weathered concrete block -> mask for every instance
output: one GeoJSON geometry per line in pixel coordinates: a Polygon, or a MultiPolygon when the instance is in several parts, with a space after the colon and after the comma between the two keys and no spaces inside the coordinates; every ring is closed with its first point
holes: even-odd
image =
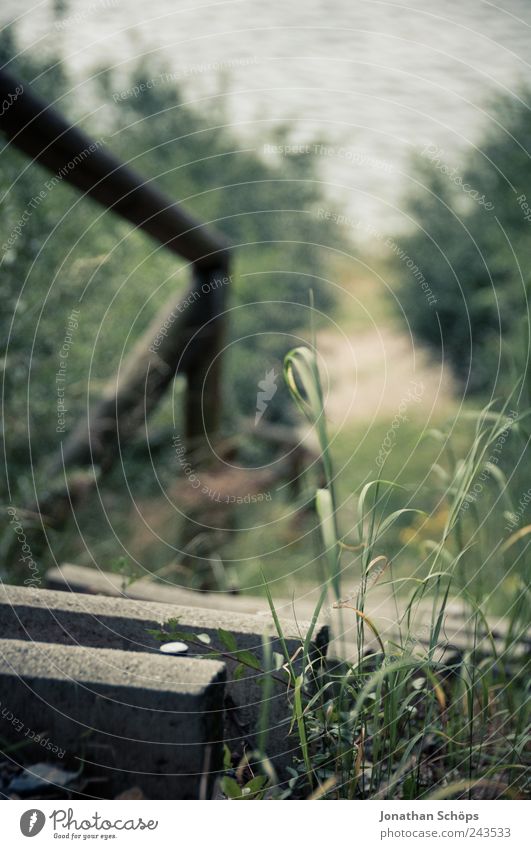
{"type": "Polygon", "coordinates": [[[43,760],[43,749],[36,741],[41,734],[58,750],[57,757],[82,758],[88,762],[88,771],[109,780],[109,790],[114,794],[138,784],[148,798],[195,798],[211,793],[214,775],[221,765],[225,669],[222,663],[119,650],[2,639],[0,643],[0,689],[2,701],[0,716],[0,737],[14,743],[33,741],[36,759],[43,760]]]}
{"type": "MultiPolygon", "coordinates": [[[[253,652],[263,662],[262,634],[269,634],[272,651],[280,653],[281,648],[269,616],[257,616],[122,599],[3,585],[0,589],[0,637],[114,649],[125,651],[159,653],[160,644],[147,632],[172,619],[178,618],[180,630],[192,633],[207,633],[214,647],[219,647],[218,628],[234,633],[239,648],[253,652]]],[[[233,751],[254,746],[256,730],[264,699],[259,670],[246,669],[241,680],[235,680],[236,663],[224,657],[227,666],[225,740],[233,751]]],[[[294,739],[288,736],[290,719],[285,686],[275,682],[268,705],[269,738],[267,750],[280,772],[290,763],[296,747],[294,739]]],[[[282,621],[290,655],[300,647],[300,637],[292,620],[282,621]]],[[[315,630],[313,648],[316,657],[327,652],[328,628],[319,625],[315,630]]],[[[209,647],[190,646],[190,656],[206,652],[209,647]]],[[[302,621],[298,626],[303,637],[309,626],[302,621]]]]}
{"type": "Polygon", "coordinates": [[[75,564],[63,563],[59,566],[48,569],[45,576],[46,588],[56,590],[69,591],[155,602],[222,611],[253,614],[269,611],[266,599],[251,596],[235,595],[219,592],[209,592],[197,591],[158,581],[146,576],[128,584],[119,574],[104,571],[75,564]]]}

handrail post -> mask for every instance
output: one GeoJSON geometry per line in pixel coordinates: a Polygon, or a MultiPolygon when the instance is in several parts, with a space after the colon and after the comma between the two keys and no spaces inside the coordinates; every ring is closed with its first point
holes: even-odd
{"type": "Polygon", "coordinates": [[[184,370],[187,380],[185,422],[185,432],[188,441],[193,444],[215,435],[219,430],[221,421],[222,397],[222,354],[225,341],[226,320],[225,315],[226,289],[232,279],[226,270],[220,269],[216,271],[196,271],[194,291],[198,292],[200,301],[204,301],[204,307],[199,316],[200,323],[195,332],[190,344],[198,347],[197,353],[189,358],[189,364],[184,370]]]}
{"type": "MultiPolygon", "coordinates": [[[[95,140],[70,123],[51,105],[32,93],[31,86],[0,70],[0,101],[9,100],[10,106],[0,114],[0,129],[13,145],[68,183],[156,239],[167,249],[188,260],[194,270],[192,286],[184,300],[193,305],[175,320],[171,306],[172,326],[160,365],[164,374],[152,376],[154,403],[176,372],[186,373],[188,384],[185,416],[187,433],[192,439],[217,430],[221,403],[219,359],[224,336],[224,308],[229,266],[229,246],[223,236],[188,213],[162,193],[154,184],[123,163],[107,150],[102,140],[95,140]]],[[[135,352],[123,370],[129,374],[129,382],[106,394],[89,417],[99,426],[103,421],[110,449],[104,452],[111,463],[114,456],[112,437],[122,429],[129,434],[138,418],[130,415],[135,408],[138,393],[132,373],[136,367],[138,379],[144,380],[147,352],[135,352]]],[[[83,423],[65,444],[63,457],[85,465],[89,456],[94,461],[94,452],[81,444],[83,423]]]]}
{"type": "Polygon", "coordinates": [[[107,149],[103,139],[94,140],[71,123],[49,103],[33,93],[30,85],[0,70],[0,101],[11,105],[0,113],[0,130],[12,145],[49,171],[158,241],[162,246],[188,261],[194,270],[191,289],[181,302],[168,304],[166,315],[159,315],[121,369],[120,378],[111,379],[104,394],[68,437],[52,463],[50,472],[60,472],[61,488],[39,498],[31,509],[35,515],[49,514],[51,523],[58,527],[64,524],[75,501],[89,490],[92,483],[84,477],[75,488],[73,477],[64,482],[65,467],[92,465],[97,473],[107,471],[119,455],[119,451],[145,419],[177,373],[185,373],[187,380],[187,397],[184,415],[187,436],[192,440],[215,433],[219,427],[221,404],[221,354],[224,343],[226,289],[229,281],[229,244],[215,229],[193,217],[159,190],[154,184],[122,162],[107,149]],[[53,515],[55,503],[64,506],[53,515]]]}

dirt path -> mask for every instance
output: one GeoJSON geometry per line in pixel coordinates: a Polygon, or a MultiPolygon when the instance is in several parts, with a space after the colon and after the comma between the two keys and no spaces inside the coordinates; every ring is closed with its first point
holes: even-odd
{"type": "Polygon", "coordinates": [[[408,415],[426,419],[436,413],[447,414],[454,405],[452,379],[448,368],[436,362],[409,336],[388,325],[360,332],[345,330],[343,334],[328,328],[316,334],[325,392],[327,416],[332,428],[339,429],[358,421],[362,423],[395,416],[404,400],[409,398],[408,415]],[[412,391],[421,401],[411,402],[412,391]]]}

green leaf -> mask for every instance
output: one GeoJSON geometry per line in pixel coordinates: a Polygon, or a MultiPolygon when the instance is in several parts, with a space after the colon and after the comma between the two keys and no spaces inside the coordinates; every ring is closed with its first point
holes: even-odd
{"type": "Polygon", "coordinates": [[[228,776],[224,776],[220,782],[221,789],[225,796],[233,800],[237,799],[241,799],[242,795],[241,789],[236,780],[228,776]]]}
{"type": "Polygon", "coordinates": [[[234,680],[240,680],[243,676],[245,674],[246,668],[242,663],[239,663],[235,668],[234,670],[233,677],[234,680]]]}
{"type": "Polygon", "coordinates": [[[403,515],[407,513],[412,513],[424,516],[428,514],[423,510],[411,508],[403,508],[393,512],[382,521],[378,528],[376,538],[379,539],[385,532],[395,522],[403,515]]]}
{"type": "Polygon", "coordinates": [[[220,627],[217,631],[218,638],[226,649],[230,652],[237,652],[237,644],[236,637],[230,632],[220,627]]]}
{"type": "Polygon", "coordinates": [[[159,641],[164,642],[168,640],[168,634],[164,631],[157,629],[146,629],[147,633],[149,634],[159,641]]]}
{"type": "Polygon", "coordinates": [[[369,482],[363,487],[358,500],[358,541],[361,543],[368,540],[364,540],[364,523],[366,518],[365,509],[365,502],[370,491],[374,487],[378,487],[385,486],[390,488],[404,490],[403,486],[395,482],[381,479],[377,479],[369,482]]]}
{"type": "Polygon", "coordinates": [[[267,776],[263,775],[259,775],[254,777],[245,785],[245,789],[247,789],[252,793],[257,793],[263,790],[267,787],[269,780],[267,776]]]}
{"type": "Polygon", "coordinates": [[[290,350],[286,355],[284,361],[284,378],[290,392],[297,406],[315,428],[321,450],[321,457],[327,486],[332,495],[332,501],[335,501],[333,494],[333,477],[332,464],[330,455],[322,389],[317,361],[316,352],[304,346],[290,350]]]}
{"type": "Polygon", "coordinates": [[[146,629],[146,632],[162,643],[176,641],[189,641],[192,639],[197,639],[197,637],[189,632],[177,630],[175,626],[178,625],[178,620],[176,619],[166,623],[163,630],[159,629],[146,629]]]}
{"type": "Polygon", "coordinates": [[[310,757],[305,725],[304,718],[304,714],[302,702],[302,688],[304,681],[304,676],[300,675],[296,677],[294,692],[294,714],[297,724],[300,745],[303,755],[304,762],[308,779],[311,787],[313,787],[313,777],[310,757]]]}
{"type": "Polygon", "coordinates": [[[247,650],[238,650],[235,654],[239,662],[243,664],[251,667],[261,672],[261,666],[260,662],[256,656],[251,652],[247,650]]]}
{"type": "Polygon", "coordinates": [[[230,750],[227,744],[225,742],[223,749],[223,768],[228,771],[232,765],[232,755],[230,750]]]}
{"type": "Polygon", "coordinates": [[[290,677],[294,682],[295,678],[295,674],[294,670],[283,631],[274,603],[269,586],[261,569],[261,575],[263,584],[275,626],[289,670],[290,677]]]}
{"type": "Polygon", "coordinates": [[[169,633],[165,633],[164,641],[168,642],[175,641],[181,641],[188,642],[192,640],[197,639],[195,635],[189,632],[173,630],[169,633]]]}

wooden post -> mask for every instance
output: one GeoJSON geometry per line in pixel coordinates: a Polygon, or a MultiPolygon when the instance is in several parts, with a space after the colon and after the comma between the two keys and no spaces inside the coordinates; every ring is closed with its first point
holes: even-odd
{"type": "Polygon", "coordinates": [[[190,347],[198,347],[197,355],[191,349],[188,364],[185,370],[187,381],[186,426],[186,436],[192,444],[203,440],[205,436],[214,434],[219,430],[222,405],[222,354],[225,337],[226,322],[224,316],[227,286],[230,282],[230,277],[222,272],[198,272],[196,290],[201,292],[201,297],[206,299],[206,308],[197,316],[198,322],[190,347]]]}
{"type": "MultiPolygon", "coordinates": [[[[188,214],[146,179],[121,162],[108,151],[102,138],[95,140],[68,122],[53,106],[31,92],[31,86],[0,70],[0,101],[11,104],[0,115],[0,128],[11,144],[56,175],[159,241],[164,247],[189,261],[194,269],[192,285],[185,298],[171,301],[157,317],[129,357],[120,374],[111,379],[100,401],[83,418],[51,464],[51,473],[62,473],[59,488],[29,509],[37,515],[48,514],[52,524],[59,528],[69,515],[69,509],[54,510],[54,504],[72,506],[70,481],[63,478],[63,471],[75,466],[94,466],[96,475],[109,469],[119,455],[119,451],[143,423],[177,373],[187,376],[186,431],[191,440],[215,432],[219,425],[221,405],[220,364],[224,333],[225,297],[229,281],[229,246],[225,239],[212,228],[188,214]]],[[[80,492],[90,491],[93,476],[81,477],[80,492]]]]}
{"type": "Polygon", "coordinates": [[[62,467],[94,465],[107,472],[120,452],[139,428],[145,425],[145,419],[155,407],[177,373],[185,374],[188,382],[185,416],[187,437],[195,439],[218,430],[221,405],[220,370],[220,354],[223,337],[225,296],[230,279],[224,271],[196,274],[191,288],[184,298],[166,304],[133,349],[119,374],[110,379],[100,401],[84,416],[51,465],[52,473],[62,471],[62,467]],[[203,393],[203,384],[207,375],[206,389],[203,393]]]}
{"type": "Polygon", "coordinates": [[[193,439],[218,427],[221,401],[219,355],[223,341],[225,293],[229,279],[229,255],[227,243],[223,237],[191,216],[157,189],[151,182],[132,170],[107,151],[101,139],[95,140],[73,126],[47,102],[31,93],[30,85],[0,71],[0,101],[9,100],[10,106],[0,116],[0,129],[14,145],[49,170],[158,240],[162,245],[193,263],[194,277],[191,288],[180,306],[174,302],[160,315],[130,357],[120,378],[110,382],[102,400],[89,415],[89,424],[81,423],[65,446],[61,462],[83,465],[93,463],[107,468],[115,458],[117,435],[122,446],[157,402],[176,372],[185,372],[188,382],[186,418],[188,435],[193,439]]]}

